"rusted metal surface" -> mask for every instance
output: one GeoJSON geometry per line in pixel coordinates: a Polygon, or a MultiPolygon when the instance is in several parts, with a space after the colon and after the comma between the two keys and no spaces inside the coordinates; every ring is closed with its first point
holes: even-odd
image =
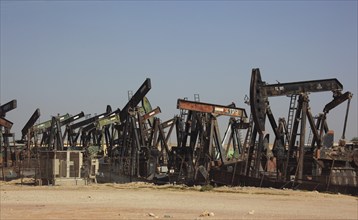
{"type": "Polygon", "coordinates": [[[240,117],[247,118],[246,110],[242,108],[230,107],[221,105],[211,104],[207,103],[190,101],[182,99],[178,99],[177,104],[177,108],[187,110],[201,112],[206,113],[210,113],[235,117],[240,117]]]}
{"type": "Polygon", "coordinates": [[[11,129],[13,124],[12,122],[4,118],[0,117],[0,126],[3,126],[4,128],[11,129]]]}
{"type": "MultiPolygon", "coordinates": [[[[349,160],[345,159],[346,163],[338,163],[338,157],[333,155],[328,160],[315,156],[322,146],[321,140],[328,130],[327,121],[326,117],[328,112],[343,102],[348,100],[347,109],[344,126],[344,134],[345,130],[349,106],[352,96],[351,92],[341,93],[343,86],[337,79],[327,79],[274,84],[268,84],[261,79],[261,75],[259,69],[253,69],[250,87],[250,106],[254,124],[254,133],[257,132],[258,140],[256,140],[256,135],[254,134],[250,146],[246,168],[245,177],[256,178],[260,177],[265,178],[261,170],[266,170],[264,163],[267,157],[259,155],[270,153],[261,147],[264,145],[263,136],[266,133],[265,128],[266,115],[267,116],[275,135],[275,142],[273,148],[273,155],[277,160],[277,170],[276,175],[280,181],[287,181],[291,179],[299,183],[303,183],[309,179],[314,179],[318,180],[322,177],[331,178],[332,172],[327,170],[321,171],[320,164],[324,162],[326,167],[333,167],[334,165],[346,170],[350,168],[345,166],[349,160]],[[286,125],[280,122],[278,127],[269,104],[269,97],[276,96],[293,96],[299,98],[297,106],[290,106],[290,110],[295,109],[291,114],[293,123],[289,133],[283,133],[286,125]],[[323,92],[325,91],[332,91],[334,99],[329,103],[325,107],[322,114],[317,119],[315,124],[309,105],[309,94],[313,92],[323,92]],[[313,135],[313,140],[311,146],[306,146],[305,142],[306,128],[306,122],[308,119],[313,135]],[[287,149],[283,148],[283,140],[287,140],[288,144],[287,149]],[[284,164],[283,169],[280,169],[280,164],[284,164]],[[261,160],[262,166],[258,165],[261,160]],[[253,162],[256,165],[252,166],[253,162]]],[[[329,188],[330,181],[324,183],[329,188]]],[[[347,148],[343,151],[352,151],[347,148]]],[[[327,152],[333,152],[329,148],[327,152]]],[[[343,140],[345,135],[342,135],[343,140]]]]}
{"type": "Polygon", "coordinates": [[[327,113],[332,109],[336,107],[346,101],[352,99],[353,95],[350,91],[343,93],[345,94],[336,95],[332,101],[325,105],[323,112],[325,112],[327,113]]]}
{"type": "Polygon", "coordinates": [[[156,108],[147,113],[142,116],[142,120],[147,120],[152,117],[153,117],[158,114],[162,112],[161,111],[160,107],[156,107],[156,108]]]}

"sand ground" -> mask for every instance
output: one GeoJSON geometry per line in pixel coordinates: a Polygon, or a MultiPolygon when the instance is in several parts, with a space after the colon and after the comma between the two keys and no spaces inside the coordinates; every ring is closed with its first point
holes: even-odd
{"type": "Polygon", "coordinates": [[[203,191],[203,187],[188,187],[180,185],[169,185],[157,186],[145,183],[109,184],[95,184],[84,186],[42,186],[20,185],[18,181],[0,182],[1,201],[0,206],[0,219],[114,219],[191,219],[195,220],[226,219],[358,219],[358,197],[343,195],[288,190],[266,189],[247,187],[220,187],[203,191]]]}

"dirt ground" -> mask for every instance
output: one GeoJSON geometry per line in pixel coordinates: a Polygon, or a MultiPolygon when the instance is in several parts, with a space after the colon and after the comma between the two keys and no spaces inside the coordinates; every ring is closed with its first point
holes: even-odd
{"type": "Polygon", "coordinates": [[[205,190],[201,187],[188,187],[180,185],[169,185],[157,186],[146,183],[108,184],[95,184],[84,186],[42,186],[20,185],[18,180],[9,182],[0,182],[1,201],[0,199],[0,219],[107,219],[190,219],[194,220],[227,219],[358,219],[358,197],[336,194],[327,194],[315,192],[255,188],[249,187],[221,187],[205,190]]]}

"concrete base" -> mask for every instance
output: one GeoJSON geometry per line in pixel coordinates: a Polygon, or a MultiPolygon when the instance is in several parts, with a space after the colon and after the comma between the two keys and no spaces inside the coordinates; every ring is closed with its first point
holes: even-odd
{"type": "Polygon", "coordinates": [[[79,178],[59,178],[55,179],[55,180],[53,185],[64,186],[70,186],[81,185],[79,186],[87,185],[87,181],[85,179],[79,178]]]}

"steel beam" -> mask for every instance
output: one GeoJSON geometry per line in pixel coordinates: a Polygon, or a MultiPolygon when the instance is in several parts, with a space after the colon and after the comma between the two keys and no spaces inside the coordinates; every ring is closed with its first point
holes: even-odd
{"type": "Polygon", "coordinates": [[[193,111],[205,113],[211,113],[219,115],[224,115],[234,117],[240,117],[247,118],[247,115],[245,109],[241,108],[231,107],[221,105],[198,102],[190,101],[183,99],[178,99],[177,104],[177,108],[180,109],[188,110],[193,111]]]}
{"type": "Polygon", "coordinates": [[[343,89],[343,85],[335,78],[331,78],[333,79],[314,80],[308,81],[303,81],[287,83],[272,84],[270,85],[267,84],[263,85],[266,91],[267,96],[271,97],[274,96],[283,96],[297,94],[315,92],[334,91],[343,89]]]}
{"type": "Polygon", "coordinates": [[[345,101],[348,100],[352,99],[353,94],[352,93],[348,91],[343,94],[339,95],[335,97],[334,98],[332,101],[325,105],[324,110],[323,108],[323,112],[327,113],[332,109],[336,107],[345,101]]]}
{"type": "Polygon", "coordinates": [[[141,117],[142,121],[144,121],[160,113],[161,113],[161,111],[160,107],[156,107],[156,108],[147,113],[142,116],[141,117]]]}
{"type": "Polygon", "coordinates": [[[118,123],[120,121],[120,117],[118,113],[113,113],[105,117],[98,119],[96,123],[98,129],[102,129],[103,126],[109,125],[114,123],[118,123]]]}
{"type": "Polygon", "coordinates": [[[103,117],[111,113],[112,111],[110,105],[107,105],[106,112],[99,115],[94,116],[92,117],[79,122],[71,125],[69,126],[70,130],[74,131],[74,130],[78,128],[89,124],[95,122],[98,118],[103,117]]]}
{"type": "Polygon", "coordinates": [[[4,118],[0,117],[0,126],[5,127],[3,128],[11,129],[11,128],[13,124],[12,122],[4,118]]]}
{"type": "MultiPolygon", "coordinates": [[[[33,125],[33,130],[38,133],[44,132],[45,131],[49,129],[50,127],[51,129],[52,120],[53,119],[46,121],[42,123],[38,124],[34,126],[33,125]]],[[[68,113],[67,114],[60,116],[58,116],[58,119],[61,123],[61,121],[65,120],[70,117],[68,113]]]]}
{"type": "Polygon", "coordinates": [[[25,125],[21,131],[22,133],[22,138],[24,138],[27,134],[29,129],[34,126],[34,125],[40,116],[40,109],[37,108],[33,114],[25,125]]]}
{"type": "Polygon", "coordinates": [[[70,123],[83,117],[84,117],[84,113],[82,110],[79,114],[75,115],[64,120],[60,122],[60,126],[66,125],[70,123]]]}
{"type": "Polygon", "coordinates": [[[150,78],[147,78],[145,81],[136,92],[132,97],[130,100],[122,110],[120,113],[120,120],[122,123],[127,119],[129,112],[130,109],[136,107],[142,100],[149,91],[151,88],[151,82],[150,78]]]}
{"type": "Polygon", "coordinates": [[[15,99],[5,104],[0,106],[0,117],[4,117],[6,113],[7,112],[8,112],[16,108],[17,108],[17,99],[16,101],[15,99]]]}

